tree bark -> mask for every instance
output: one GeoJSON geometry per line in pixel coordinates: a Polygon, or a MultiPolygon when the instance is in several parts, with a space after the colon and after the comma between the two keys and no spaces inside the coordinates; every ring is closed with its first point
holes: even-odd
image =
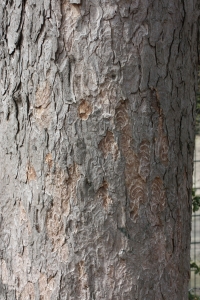
{"type": "Polygon", "coordinates": [[[0,260],[0,299],[13,299],[108,300],[154,300],[169,299],[186,300],[188,287],[191,214],[192,165],[194,144],[195,100],[197,56],[197,21],[198,9],[196,0],[133,0],[86,0],[79,1],[55,0],[2,0],[0,4],[0,87],[1,91],[0,112],[0,260]]]}

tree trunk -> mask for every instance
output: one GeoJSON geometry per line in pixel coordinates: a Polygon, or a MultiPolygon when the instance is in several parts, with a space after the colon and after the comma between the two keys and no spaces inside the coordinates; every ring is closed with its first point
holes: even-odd
{"type": "Polygon", "coordinates": [[[0,299],[89,300],[136,300],[187,299],[190,239],[192,170],[194,139],[195,85],[197,58],[197,13],[196,0],[108,0],[70,0],[0,0],[0,35],[1,39],[0,58],[0,87],[1,91],[0,112],[0,163],[1,167],[0,182],[0,299]]]}

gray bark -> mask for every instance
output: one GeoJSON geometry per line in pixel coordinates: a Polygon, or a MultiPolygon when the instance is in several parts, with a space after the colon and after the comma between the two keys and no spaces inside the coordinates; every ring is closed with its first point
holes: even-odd
{"type": "Polygon", "coordinates": [[[191,208],[192,166],[194,142],[195,87],[197,58],[197,20],[198,10],[196,0],[133,0],[84,0],[80,1],[56,0],[1,0],[0,9],[0,167],[0,300],[13,299],[108,300],[156,300],[167,299],[186,300],[189,276],[189,263],[191,208]]]}

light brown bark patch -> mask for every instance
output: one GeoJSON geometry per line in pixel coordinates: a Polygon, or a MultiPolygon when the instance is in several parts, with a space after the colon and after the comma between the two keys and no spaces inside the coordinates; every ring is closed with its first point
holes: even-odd
{"type": "Polygon", "coordinates": [[[66,262],[68,261],[69,253],[68,245],[66,244],[65,244],[61,247],[60,251],[59,256],[61,262],[66,262]]]}
{"type": "Polygon", "coordinates": [[[161,117],[163,117],[163,113],[160,105],[160,99],[159,94],[157,90],[158,89],[152,89],[150,92],[150,96],[151,106],[154,111],[158,113],[157,114],[161,117]]]}
{"type": "Polygon", "coordinates": [[[55,288],[55,279],[53,278],[49,280],[48,279],[46,275],[47,274],[41,274],[39,280],[39,287],[40,295],[40,299],[44,300],[48,300],[51,299],[51,296],[55,288]]]}
{"type": "Polygon", "coordinates": [[[151,209],[150,220],[153,226],[157,225],[161,225],[161,212],[164,210],[166,202],[166,198],[165,191],[162,179],[158,177],[157,177],[153,180],[151,188],[150,208],[151,209]]]}
{"type": "Polygon", "coordinates": [[[127,188],[131,185],[132,185],[133,181],[138,178],[138,168],[139,164],[138,162],[138,158],[133,149],[129,148],[126,149],[125,148],[123,153],[126,161],[125,168],[125,180],[127,188]]]}
{"type": "Polygon", "coordinates": [[[117,127],[120,130],[122,130],[129,122],[126,106],[126,104],[125,103],[121,103],[121,104],[116,110],[115,118],[117,127]]]}
{"type": "Polygon", "coordinates": [[[72,5],[75,4],[80,4],[81,2],[81,0],[65,0],[67,1],[62,1],[63,6],[62,8],[64,9],[63,13],[66,18],[68,19],[72,19],[71,21],[72,23],[72,20],[76,20],[80,15],[80,6],[78,5],[72,5]]]}
{"type": "MultiPolygon", "coordinates": [[[[31,267],[31,263],[29,257],[29,253],[27,247],[24,247],[23,252],[24,250],[23,254],[18,253],[18,251],[17,247],[16,247],[13,242],[13,249],[12,247],[13,256],[12,263],[7,265],[6,261],[5,260],[1,260],[1,277],[3,284],[7,285],[10,290],[14,288],[16,288],[16,297],[17,300],[21,299],[35,299],[34,296],[34,289],[32,289],[32,285],[31,282],[27,285],[28,281],[27,268],[31,267]],[[23,297],[21,297],[21,295],[26,295],[23,297]],[[27,296],[28,295],[30,295],[30,298],[27,296]],[[17,283],[17,287],[16,287],[16,283],[17,283]]],[[[31,275],[32,274],[29,274],[29,279],[31,275]]]]}
{"type": "Polygon", "coordinates": [[[30,285],[29,286],[28,281],[27,268],[31,267],[31,262],[29,256],[29,252],[28,247],[24,247],[23,252],[24,253],[18,253],[17,248],[14,248],[13,251],[12,269],[12,273],[9,274],[9,280],[8,285],[13,286],[17,283],[18,283],[18,285],[16,291],[17,299],[29,299],[27,295],[29,294],[30,295],[30,299],[35,299],[34,296],[34,289],[32,289],[31,279],[30,281],[30,285]],[[20,298],[21,294],[27,296],[27,298],[25,297],[21,297],[20,298]]]}
{"type": "Polygon", "coordinates": [[[160,106],[160,100],[159,95],[157,90],[156,89],[152,91],[151,92],[151,104],[152,108],[156,113],[158,118],[158,122],[157,133],[155,141],[155,151],[156,155],[162,163],[163,165],[167,166],[168,164],[168,156],[169,146],[168,139],[165,133],[164,132],[163,126],[165,117],[164,117],[162,108],[160,106]]]}
{"type": "Polygon", "coordinates": [[[26,227],[26,230],[28,233],[30,235],[32,231],[31,226],[30,219],[29,221],[28,215],[21,201],[19,204],[19,215],[18,213],[19,217],[20,225],[23,226],[24,226],[24,231],[26,227]]]}
{"type": "Polygon", "coordinates": [[[111,131],[107,131],[106,136],[100,141],[99,145],[99,149],[102,151],[105,158],[110,154],[108,153],[112,154],[113,158],[114,159],[116,160],[117,159],[118,151],[118,147],[113,134],[111,131]]]}
{"type": "Polygon", "coordinates": [[[54,247],[54,251],[58,251],[61,259],[64,257],[66,258],[68,254],[67,253],[68,249],[64,255],[64,253],[68,246],[64,246],[65,240],[64,220],[63,218],[69,215],[70,209],[70,202],[76,203],[76,189],[77,183],[80,177],[79,170],[78,172],[78,167],[74,164],[70,169],[69,167],[68,175],[62,170],[58,166],[55,174],[50,179],[50,175],[47,176],[49,181],[50,181],[47,186],[48,193],[50,193],[53,197],[53,205],[51,209],[47,215],[47,232],[49,237],[52,241],[54,247]]]}
{"type": "Polygon", "coordinates": [[[108,265],[106,271],[106,284],[109,291],[110,296],[109,299],[112,299],[113,292],[115,287],[116,282],[115,281],[115,269],[113,265],[108,265]]]}
{"type": "Polygon", "coordinates": [[[51,94],[51,89],[48,82],[43,82],[38,88],[36,92],[35,99],[34,112],[34,116],[39,125],[45,128],[48,128],[49,125],[52,117],[51,116],[51,105],[50,107],[51,102],[50,98],[51,94]]]}
{"type": "Polygon", "coordinates": [[[36,180],[37,177],[36,172],[34,168],[31,164],[28,164],[27,167],[27,173],[26,171],[27,175],[27,179],[29,182],[32,181],[36,180]]]}
{"type": "Polygon", "coordinates": [[[70,198],[74,200],[73,201],[75,204],[77,199],[76,195],[76,191],[77,183],[78,182],[80,178],[80,174],[78,168],[79,167],[75,164],[69,168],[69,177],[67,180],[65,188],[62,189],[61,197],[62,199],[62,206],[63,212],[67,213],[68,215],[69,208],[69,204],[70,198]]]}
{"type": "Polygon", "coordinates": [[[168,163],[168,155],[169,147],[168,140],[166,136],[161,135],[161,136],[158,140],[158,147],[159,155],[161,162],[165,165],[169,164],[168,163]]]}
{"type": "Polygon", "coordinates": [[[139,215],[140,205],[147,202],[146,183],[145,184],[146,179],[149,174],[150,164],[149,149],[149,145],[148,141],[143,141],[140,146],[139,152],[138,156],[135,152],[133,148],[133,142],[131,124],[129,117],[127,108],[126,103],[123,103],[117,108],[115,118],[116,126],[120,133],[120,148],[125,159],[125,182],[128,193],[130,204],[129,202],[129,207],[130,217],[135,223],[139,215]]]}
{"type": "Polygon", "coordinates": [[[86,270],[84,261],[80,261],[77,265],[77,266],[78,279],[79,285],[77,289],[78,295],[84,297],[85,291],[87,288],[88,290],[88,278],[86,270]]]}
{"type": "Polygon", "coordinates": [[[167,136],[164,134],[163,125],[163,113],[161,109],[161,114],[159,118],[158,127],[158,132],[157,137],[155,142],[156,152],[155,150],[156,155],[160,160],[163,164],[163,165],[167,166],[168,164],[168,157],[169,145],[167,136]]]}
{"type": "Polygon", "coordinates": [[[78,264],[78,268],[79,278],[83,278],[81,277],[83,276],[85,272],[84,267],[84,262],[82,261],[81,260],[78,264]]]}
{"type": "Polygon", "coordinates": [[[64,242],[64,236],[62,240],[62,238],[63,224],[61,216],[59,210],[60,212],[59,206],[57,209],[56,204],[58,204],[54,202],[54,205],[50,212],[48,213],[47,226],[47,231],[50,238],[51,238],[54,245],[55,251],[59,249],[62,245],[64,242]]]}
{"type": "Polygon", "coordinates": [[[109,207],[112,203],[112,199],[108,194],[108,185],[106,181],[104,181],[102,185],[99,189],[98,192],[98,196],[101,200],[104,208],[105,208],[107,211],[109,207]]]}
{"type": "Polygon", "coordinates": [[[72,45],[74,35],[74,31],[76,30],[77,21],[81,14],[80,9],[80,5],[75,5],[71,4],[69,0],[63,0],[61,2],[62,20],[60,30],[59,29],[60,35],[60,40],[63,41],[64,39],[64,44],[67,52],[70,52],[72,45]]]}
{"type": "Polygon", "coordinates": [[[48,153],[45,158],[45,161],[49,167],[50,168],[51,168],[53,164],[53,160],[52,155],[51,153],[48,153]]]}
{"type": "Polygon", "coordinates": [[[33,283],[29,282],[28,282],[21,293],[20,298],[20,299],[29,300],[35,300],[35,291],[33,283]]]}
{"type": "Polygon", "coordinates": [[[149,175],[150,171],[150,145],[148,141],[143,141],[140,146],[139,153],[139,173],[141,177],[145,180],[146,180],[149,175]]]}
{"type": "Polygon", "coordinates": [[[50,124],[51,120],[51,116],[50,105],[47,106],[49,107],[42,107],[36,108],[35,112],[35,116],[38,123],[41,127],[48,128],[50,124]]]}
{"type": "Polygon", "coordinates": [[[129,185],[129,189],[128,190],[130,198],[130,216],[133,221],[136,222],[136,219],[137,221],[140,206],[146,202],[147,198],[146,189],[145,184],[143,180],[138,178],[137,180],[133,181],[131,185],[129,185]]]}
{"type": "Polygon", "coordinates": [[[90,103],[86,100],[82,100],[78,108],[78,112],[79,116],[82,120],[87,120],[92,111],[92,108],[90,103]]]}
{"type": "Polygon", "coordinates": [[[35,107],[38,108],[42,106],[44,106],[48,105],[50,100],[49,97],[50,99],[51,90],[48,82],[46,81],[47,82],[43,82],[38,88],[36,92],[35,101],[35,107]]]}
{"type": "Polygon", "coordinates": [[[8,284],[9,273],[7,267],[5,260],[1,260],[1,269],[2,275],[1,273],[2,277],[1,275],[2,279],[2,283],[6,285],[8,284]]]}

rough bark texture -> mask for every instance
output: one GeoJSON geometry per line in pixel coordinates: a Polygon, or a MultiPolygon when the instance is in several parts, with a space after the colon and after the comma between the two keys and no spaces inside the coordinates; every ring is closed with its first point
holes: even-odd
{"type": "Polygon", "coordinates": [[[196,0],[84,0],[80,1],[54,0],[0,0],[0,87],[1,91],[0,112],[0,300],[13,299],[108,300],[156,300],[167,299],[186,300],[189,274],[189,265],[192,163],[194,139],[195,67],[197,63],[196,29],[197,13],[196,0]]]}

